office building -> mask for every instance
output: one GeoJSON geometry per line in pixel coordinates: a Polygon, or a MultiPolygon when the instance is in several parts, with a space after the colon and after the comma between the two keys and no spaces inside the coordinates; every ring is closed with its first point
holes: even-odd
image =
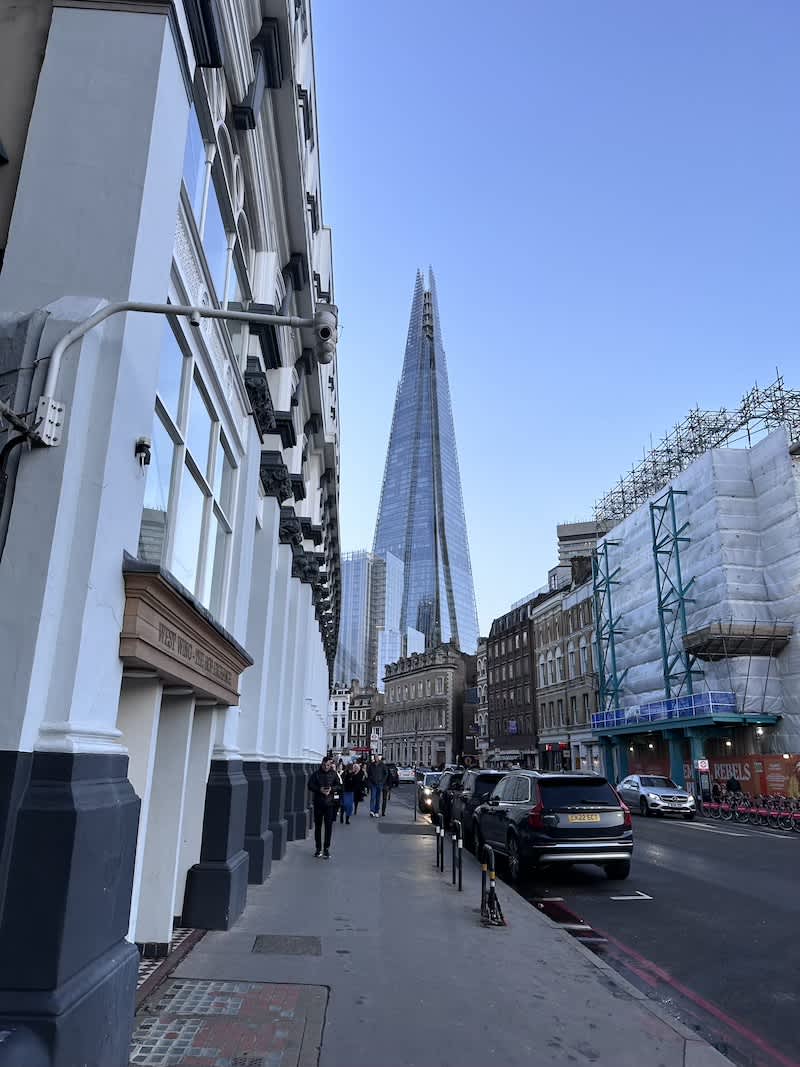
{"type": "Polygon", "coordinates": [[[404,582],[399,629],[412,628],[424,633],[426,648],[451,643],[468,653],[475,654],[479,634],[447,369],[434,276],[431,271],[427,287],[421,273],[417,274],[402,372],[397,391],[373,548],[374,552],[390,552],[405,563],[404,582]]]}

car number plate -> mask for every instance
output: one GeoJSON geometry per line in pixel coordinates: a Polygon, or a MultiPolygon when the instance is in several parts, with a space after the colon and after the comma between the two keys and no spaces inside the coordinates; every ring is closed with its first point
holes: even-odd
{"type": "Polygon", "coordinates": [[[568,817],[568,823],[598,823],[602,820],[599,814],[570,814],[568,817]]]}

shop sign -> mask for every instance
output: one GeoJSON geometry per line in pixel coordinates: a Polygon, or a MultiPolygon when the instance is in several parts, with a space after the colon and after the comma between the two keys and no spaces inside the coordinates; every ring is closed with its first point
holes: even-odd
{"type": "Polygon", "coordinates": [[[788,754],[788,759],[781,755],[752,755],[724,760],[710,759],[710,771],[712,778],[724,784],[732,777],[736,777],[745,791],[754,794],[779,794],[792,798],[800,798],[800,754],[788,754]]]}
{"type": "Polygon", "coordinates": [[[240,674],[253,662],[245,651],[219,629],[158,572],[137,567],[124,572],[126,599],[120,642],[120,657],[127,667],[151,669],[166,682],[187,685],[199,696],[213,699],[224,705],[237,705],[240,674]]]}

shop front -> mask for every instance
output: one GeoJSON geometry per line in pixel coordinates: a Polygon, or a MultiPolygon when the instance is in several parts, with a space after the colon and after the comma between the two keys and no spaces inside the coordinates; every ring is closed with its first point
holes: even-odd
{"type": "MultiPolygon", "coordinates": [[[[604,770],[611,781],[618,782],[629,774],[651,774],[671,777],[680,787],[696,787],[698,761],[708,760],[711,780],[727,781],[732,767],[742,771],[742,783],[753,781],[763,793],[769,774],[776,784],[781,777],[780,768],[789,768],[794,775],[796,760],[789,754],[765,754],[757,751],[771,743],[767,733],[779,721],[776,715],[744,715],[737,711],[735,693],[699,693],[679,700],[665,700],[642,706],[592,715],[594,733],[602,751],[604,770]]],[[[787,769],[785,783],[788,789],[790,776],[787,769]]]]}

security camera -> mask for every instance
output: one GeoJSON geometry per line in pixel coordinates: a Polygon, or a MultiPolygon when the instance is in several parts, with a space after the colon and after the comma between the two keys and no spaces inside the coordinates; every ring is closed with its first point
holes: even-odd
{"type": "Polygon", "coordinates": [[[334,358],[338,336],[338,309],[335,305],[327,304],[319,304],[316,309],[314,318],[315,322],[316,347],[315,352],[317,360],[320,364],[330,364],[334,358]]]}
{"type": "Polygon", "coordinates": [[[152,443],[150,438],[146,437],[139,437],[135,444],[135,456],[138,460],[141,467],[149,466],[151,461],[151,453],[152,443]]]}

